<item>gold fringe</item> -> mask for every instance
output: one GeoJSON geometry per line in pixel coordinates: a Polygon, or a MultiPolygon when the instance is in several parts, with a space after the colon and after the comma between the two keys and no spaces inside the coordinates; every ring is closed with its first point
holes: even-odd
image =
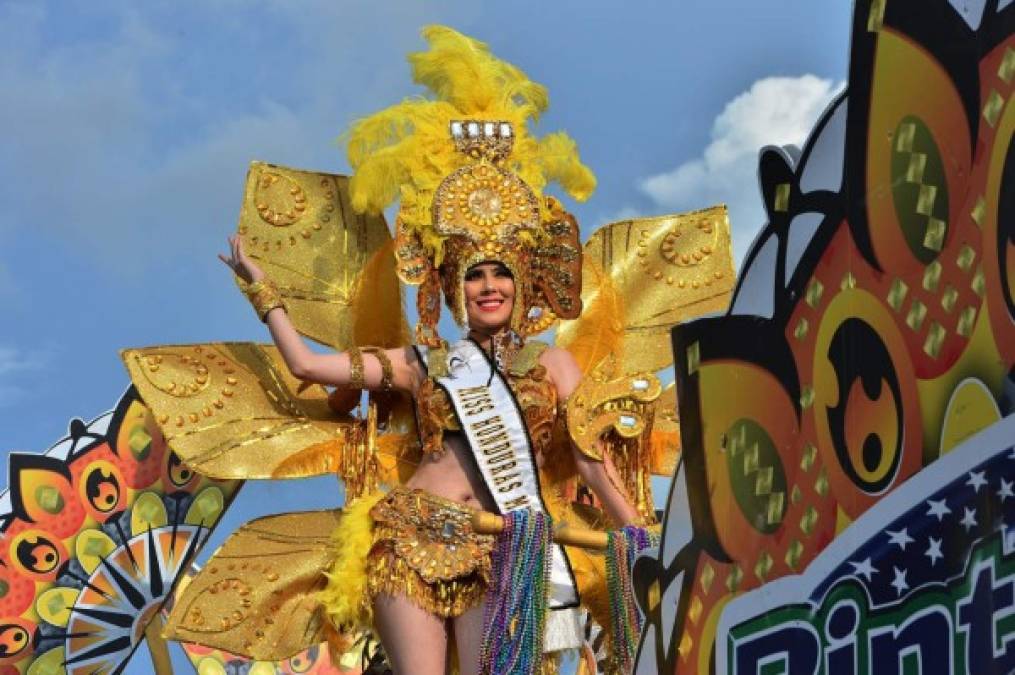
{"type": "Polygon", "coordinates": [[[374,548],[367,561],[368,594],[371,602],[379,593],[406,598],[419,607],[440,618],[451,618],[459,616],[482,603],[488,583],[487,575],[479,570],[464,577],[428,583],[402,558],[394,553],[386,542],[374,548]]]}

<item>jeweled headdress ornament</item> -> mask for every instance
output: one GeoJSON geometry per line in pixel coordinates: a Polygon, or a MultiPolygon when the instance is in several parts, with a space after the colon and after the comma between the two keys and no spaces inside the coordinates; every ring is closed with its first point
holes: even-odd
{"type": "Polygon", "coordinates": [[[358,211],[380,211],[397,199],[401,203],[396,225],[395,252],[399,276],[405,283],[419,285],[417,341],[434,347],[444,343],[436,333],[442,288],[458,324],[465,325],[464,276],[469,267],[484,261],[501,261],[514,275],[517,295],[510,326],[521,336],[539,333],[559,318],[574,318],[580,313],[581,266],[577,224],[555,199],[542,194],[547,183],[557,181],[574,199],[585,200],[596,186],[592,172],[580,162],[574,140],[560,132],[536,139],[527,128],[548,106],[547,91],[514,66],[494,57],[484,44],[443,26],[430,26],[422,32],[431,49],[409,55],[415,81],[425,86],[432,96],[409,99],[355,123],[348,135],[349,160],[355,172],[350,183],[353,205],[358,211]]]}

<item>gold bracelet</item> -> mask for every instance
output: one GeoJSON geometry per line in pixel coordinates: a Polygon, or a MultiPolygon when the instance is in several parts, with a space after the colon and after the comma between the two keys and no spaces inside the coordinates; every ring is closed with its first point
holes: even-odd
{"type": "Polygon", "coordinates": [[[364,366],[362,354],[358,347],[352,346],[347,351],[350,361],[350,377],[348,386],[352,388],[361,389],[365,388],[364,366]]]}
{"type": "Polygon", "coordinates": [[[382,372],[381,387],[383,391],[390,391],[393,387],[393,367],[390,359],[383,348],[369,346],[362,348],[362,351],[371,354],[377,358],[380,364],[382,372]]]}
{"type": "Polygon", "coordinates": [[[272,310],[278,308],[287,309],[280,293],[274,283],[268,277],[259,281],[241,286],[244,293],[252,305],[259,318],[266,323],[268,313],[272,310]]]}

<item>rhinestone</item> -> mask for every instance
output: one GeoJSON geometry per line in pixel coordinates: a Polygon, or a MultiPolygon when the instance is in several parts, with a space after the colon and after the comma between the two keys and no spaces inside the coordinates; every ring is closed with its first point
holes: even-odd
{"type": "Polygon", "coordinates": [[[650,384],[648,380],[644,379],[635,379],[632,383],[632,389],[635,391],[644,391],[648,389],[650,384]]]}
{"type": "Polygon", "coordinates": [[[636,423],[636,419],[634,416],[621,414],[623,415],[620,415],[618,424],[623,427],[629,428],[633,428],[636,423]]]}
{"type": "Polygon", "coordinates": [[[456,139],[459,139],[463,137],[464,133],[463,125],[461,121],[452,121],[450,125],[450,129],[452,137],[456,139]]]}
{"type": "Polygon", "coordinates": [[[510,124],[503,121],[500,125],[500,135],[505,138],[511,137],[513,133],[512,128],[510,124]]]}
{"type": "Polygon", "coordinates": [[[495,123],[491,122],[485,122],[484,125],[484,135],[488,137],[493,137],[495,134],[496,127],[495,123]]]}
{"type": "Polygon", "coordinates": [[[479,124],[476,122],[469,122],[466,127],[469,138],[476,138],[479,136],[480,130],[479,124]]]}

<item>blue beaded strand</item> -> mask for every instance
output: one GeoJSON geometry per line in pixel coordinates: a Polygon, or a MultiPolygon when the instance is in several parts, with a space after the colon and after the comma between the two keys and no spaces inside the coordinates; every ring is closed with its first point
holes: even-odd
{"type": "Polygon", "coordinates": [[[532,675],[538,671],[541,661],[547,605],[548,582],[551,562],[552,522],[548,515],[527,510],[515,510],[504,514],[504,526],[492,554],[493,575],[487,592],[480,657],[481,672],[485,674],[532,675]]]}
{"type": "Polygon", "coordinates": [[[642,616],[635,601],[632,574],[635,561],[639,554],[647,548],[659,545],[659,537],[640,527],[626,526],[620,530],[607,532],[606,573],[612,628],[613,656],[621,673],[632,673],[636,648],[643,622],[642,616]]]}

